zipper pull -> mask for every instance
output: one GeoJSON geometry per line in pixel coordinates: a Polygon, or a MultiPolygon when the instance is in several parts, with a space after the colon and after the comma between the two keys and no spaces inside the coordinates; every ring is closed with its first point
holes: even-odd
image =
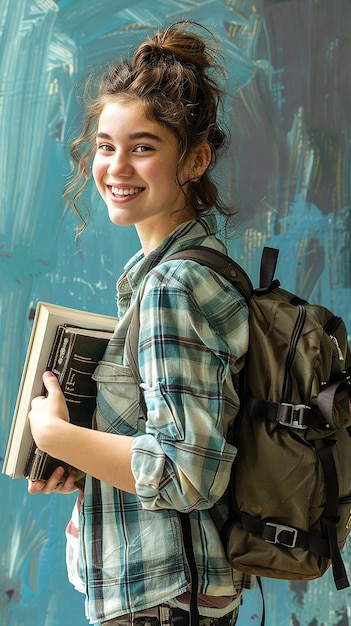
{"type": "Polygon", "coordinates": [[[344,357],[341,349],[338,342],[337,338],[333,335],[329,335],[333,342],[334,342],[338,355],[339,360],[342,361],[344,360],[344,357]]]}

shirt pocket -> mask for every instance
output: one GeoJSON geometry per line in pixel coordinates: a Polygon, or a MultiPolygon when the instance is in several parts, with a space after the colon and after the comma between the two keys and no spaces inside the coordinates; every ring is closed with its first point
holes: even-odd
{"type": "Polygon", "coordinates": [[[184,440],[185,433],[185,429],[180,416],[180,412],[184,416],[184,400],[179,393],[175,393],[168,389],[160,382],[153,387],[149,387],[142,382],[141,387],[147,407],[147,432],[155,436],[156,439],[163,440],[172,440],[170,441],[184,440]]]}
{"type": "Polygon", "coordinates": [[[97,382],[97,392],[96,425],[98,430],[124,435],[134,435],[145,428],[141,428],[140,401],[140,396],[139,387],[131,371],[130,367],[104,361],[99,363],[93,375],[93,379],[97,382]]]}

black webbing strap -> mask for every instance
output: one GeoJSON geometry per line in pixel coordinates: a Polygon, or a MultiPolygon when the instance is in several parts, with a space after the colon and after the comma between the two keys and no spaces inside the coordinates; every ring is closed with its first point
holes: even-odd
{"type": "Polygon", "coordinates": [[[246,403],[248,413],[251,418],[263,418],[277,422],[283,425],[300,428],[310,426],[314,427],[325,426],[325,422],[321,421],[318,415],[308,406],[301,404],[296,405],[288,403],[283,403],[257,399],[249,397],[246,403]]]}
{"type": "Polygon", "coordinates": [[[243,529],[248,532],[260,537],[265,541],[292,549],[296,547],[301,548],[306,551],[310,551],[327,559],[331,559],[329,544],[328,540],[322,537],[318,537],[307,532],[278,522],[267,520],[263,520],[240,511],[240,517],[243,529]]]}
{"type": "Polygon", "coordinates": [[[337,393],[343,390],[350,398],[351,389],[349,381],[346,377],[347,373],[345,371],[345,378],[332,384],[328,385],[321,390],[317,397],[317,405],[320,415],[310,407],[302,404],[297,405],[270,401],[249,397],[246,404],[249,416],[253,418],[263,418],[278,422],[288,426],[305,427],[310,426],[316,428],[324,428],[327,423],[331,428],[336,429],[344,426],[344,424],[337,424],[334,419],[335,411],[335,397],[337,393]]]}
{"type": "Polygon", "coordinates": [[[191,523],[189,514],[185,513],[178,513],[182,528],[184,548],[188,563],[191,581],[191,586],[189,608],[189,626],[199,626],[199,615],[197,598],[198,588],[198,573],[193,548],[191,529],[191,523]]]}
{"type": "MultiPolygon", "coordinates": [[[[261,258],[260,272],[260,276],[259,289],[255,290],[258,292],[268,290],[273,286],[273,281],[279,254],[279,250],[275,248],[268,247],[264,247],[261,258]]],[[[280,282],[276,281],[275,286],[280,282]]]]}
{"type": "Polygon", "coordinates": [[[350,399],[351,395],[350,374],[351,368],[348,368],[343,374],[344,378],[340,381],[336,381],[334,384],[328,385],[319,392],[317,400],[318,409],[325,419],[326,422],[334,429],[344,426],[344,424],[336,424],[334,419],[335,395],[343,389],[350,399]]]}
{"type": "Polygon", "coordinates": [[[260,626],[265,626],[265,600],[262,582],[262,580],[260,576],[258,576],[256,577],[262,600],[262,613],[261,622],[260,626]]]}
{"type": "Polygon", "coordinates": [[[332,561],[332,568],[335,585],[338,590],[348,587],[349,583],[344,565],[338,545],[337,536],[337,527],[340,520],[338,513],[339,506],[338,497],[339,490],[337,473],[333,453],[333,445],[335,442],[327,440],[316,442],[317,446],[317,453],[323,469],[325,484],[326,495],[325,514],[321,519],[322,525],[326,531],[330,548],[330,557],[332,561]]]}
{"type": "Polygon", "coordinates": [[[239,289],[247,301],[253,292],[253,286],[249,277],[243,268],[231,258],[217,250],[203,246],[199,246],[180,251],[162,259],[161,263],[173,260],[191,260],[201,264],[211,269],[225,278],[239,289]]]}

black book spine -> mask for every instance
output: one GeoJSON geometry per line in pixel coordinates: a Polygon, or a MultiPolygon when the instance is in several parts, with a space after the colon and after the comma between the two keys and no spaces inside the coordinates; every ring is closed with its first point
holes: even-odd
{"type": "MultiPolygon", "coordinates": [[[[92,427],[92,418],[95,410],[97,389],[92,376],[99,360],[101,360],[109,339],[91,336],[87,336],[72,328],[68,329],[64,326],[59,326],[57,330],[46,369],[52,371],[58,379],[67,403],[71,424],[87,427],[92,427]]],[[[29,453],[24,475],[32,480],[48,479],[55,467],[65,464],[51,457],[37,448],[34,441],[29,453]]],[[[42,394],[46,395],[44,388],[42,394]]]]}
{"type": "Polygon", "coordinates": [[[91,427],[96,404],[97,388],[92,376],[99,360],[103,357],[108,340],[100,338],[82,335],[74,331],[69,330],[60,335],[60,343],[54,355],[50,369],[58,378],[67,403],[71,422],[77,425],[91,427]]]}

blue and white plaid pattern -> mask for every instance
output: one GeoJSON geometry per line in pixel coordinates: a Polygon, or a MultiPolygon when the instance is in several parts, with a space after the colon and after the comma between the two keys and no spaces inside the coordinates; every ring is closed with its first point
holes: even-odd
{"type": "Polygon", "coordinates": [[[92,623],[158,605],[189,591],[187,566],[184,559],[181,531],[177,511],[191,512],[194,546],[199,575],[199,594],[233,596],[236,589],[251,586],[251,577],[233,571],[225,559],[221,542],[209,511],[225,491],[236,450],[225,441],[228,426],[238,408],[238,399],[232,383],[232,375],[241,368],[248,341],[248,313],[244,300],[234,287],[207,268],[193,262],[174,260],[158,265],[162,258],[192,245],[204,245],[224,251],[223,245],[214,235],[216,228],[215,219],[211,217],[183,224],[146,258],[140,252],[130,261],[118,283],[118,302],[120,322],[95,375],[98,385],[96,423],[99,430],[133,436],[132,469],[136,480],[137,496],[121,492],[88,476],[80,518],[80,572],[87,589],[87,614],[92,623]],[[130,305],[142,283],[143,291],[140,312],[139,362],[143,391],[147,407],[147,421],[139,414],[139,391],[125,358],[124,345],[131,312],[130,305]]]}

